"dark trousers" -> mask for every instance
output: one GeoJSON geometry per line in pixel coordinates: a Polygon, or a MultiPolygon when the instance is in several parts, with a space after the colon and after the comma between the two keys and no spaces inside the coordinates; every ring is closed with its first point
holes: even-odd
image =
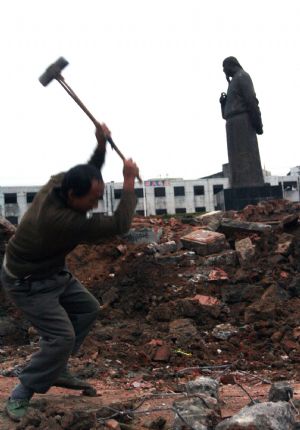
{"type": "Polygon", "coordinates": [[[66,269],[46,279],[40,280],[21,280],[10,277],[3,268],[1,278],[2,284],[7,294],[37,330],[40,336],[40,350],[33,355],[29,363],[23,370],[19,376],[20,381],[26,386],[38,393],[45,393],[53,384],[66,365],[70,355],[77,352],[81,344],[88,333],[91,326],[97,317],[99,310],[99,304],[95,297],[75,278],[66,269]]]}

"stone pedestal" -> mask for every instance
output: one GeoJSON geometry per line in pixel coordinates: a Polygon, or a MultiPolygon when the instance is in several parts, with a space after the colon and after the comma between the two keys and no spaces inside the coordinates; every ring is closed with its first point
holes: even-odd
{"type": "Polygon", "coordinates": [[[246,206],[250,204],[256,204],[262,201],[278,199],[282,199],[283,195],[281,186],[273,186],[265,184],[264,186],[245,187],[237,188],[233,188],[225,189],[216,194],[217,204],[217,208],[221,210],[242,210],[246,206]]]}

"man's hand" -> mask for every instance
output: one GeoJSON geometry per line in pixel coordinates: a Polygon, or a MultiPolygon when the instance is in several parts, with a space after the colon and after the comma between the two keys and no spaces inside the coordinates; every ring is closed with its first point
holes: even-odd
{"type": "Polygon", "coordinates": [[[220,105],[224,105],[226,102],[227,97],[226,93],[222,92],[220,97],[219,102],[222,104],[220,105]]]}
{"type": "Polygon", "coordinates": [[[134,184],[135,178],[139,176],[139,169],[135,162],[130,158],[131,159],[124,160],[123,173],[124,178],[124,182],[123,189],[128,191],[132,191],[134,188],[134,184]]]}
{"type": "Polygon", "coordinates": [[[95,130],[96,137],[98,144],[98,149],[102,150],[100,151],[105,151],[106,149],[106,145],[107,137],[111,137],[111,133],[105,123],[100,124],[99,122],[98,125],[96,127],[96,132],[95,130]]]}

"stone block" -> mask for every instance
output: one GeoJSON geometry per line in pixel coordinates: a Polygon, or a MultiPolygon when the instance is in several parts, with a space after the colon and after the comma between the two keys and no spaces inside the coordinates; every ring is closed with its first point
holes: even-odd
{"type": "Polygon", "coordinates": [[[186,249],[190,249],[194,251],[198,254],[203,256],[219,252],[229,248],[229,246],[227,242],[224,234],[201,229],[192,232],[182,237],[181,240],[183,245],[186,249]]]}
{"type": "Polygon", "coordinates": [[[255,247],[252,243],[251,239],[248,237],[245,238],[237,241],[235,241],[235,247],[240,264],[242,267],[246,267],[250,265],[253,260],[255,253],[255,247]]]}

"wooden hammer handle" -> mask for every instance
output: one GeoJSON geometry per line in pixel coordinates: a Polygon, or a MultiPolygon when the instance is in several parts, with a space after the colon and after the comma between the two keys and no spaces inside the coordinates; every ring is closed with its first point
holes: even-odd
{"type": "MultiPolygon", "coordinates": [[[[56,79],[67,92],[80,107],[86,114],[89,117],[96,127],[98,127],[99,123],[79,98],[72,89],[65,81],[63,77],[60,74],[56,79]]],[[[114,142],[112,138],[110,136],[106,136],[106,140],[110,143],[111,146],[117,153],[123,161],[123,163],[126,159],[125,157],[114,142]]],[[[140,183],[144,182],[138,174],[137,178],[140,183]]]]}

